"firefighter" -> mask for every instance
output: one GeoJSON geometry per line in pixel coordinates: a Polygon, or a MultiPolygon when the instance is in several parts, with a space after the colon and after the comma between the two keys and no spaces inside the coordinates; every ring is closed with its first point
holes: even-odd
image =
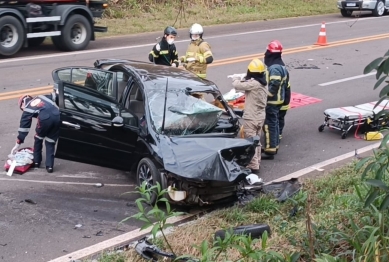
{"type": "MultiPolygon", "coordinates": [[[[267,101],[268,93],[266,86],[267,85],[266,76],[266,71],[264,63],[259,59],[253,59],[248,66],[247,73],[242,82],[239,77],[234,77],[232,85],[238,91],[245,91],[245,108],[243,116],[244,123],[243,124],[243,129],[244,137],[248,138],[261,135],[261,131],[265,120],[266,113],[265,113],[267,101]]],[[[259,170],[261,158],[261,147],[258,146],[255,154],[248,166],[254,174],[259,175],[259,170]]]]}
{"type": "Polygon", "coordinates": [[[283,47],[279,40],[273,40],[268,45],[264,57],[264,61],[267,68],[267,78],[269,95],[267,100],[266,113],[266,118],[264,127],[265,141],[264,155],[261,158],[265,160],[270,160],[274,159],[274,155],[277,154],[279,146],[279,113],[285,99],[285,92],[287,85],[287,80],[288,72],[281,57],[283,47]]]}
{"type": "Polygon", "coordinates": [[[189,71],[194,72],[198,76],[202,78],[206,78],[207,65],[213,63],[213,56],[211,50],[211,46],[207,42],[203,40],[203,28],[200,24],[194,23],[189,30],[189,34],[191,41],[186,52],[185,56],[180,57],[180,61],[184,63],[184,67],[189,71]]]}
{"type": "Polygon", "coordinates": [[[169,66],[173,66],[173,63],[177,68],[179,64],[178,57],[178,53],[175,46],[174,41],[177,34],[176,28],[169,26],[167,27],[166,27],[164,31],[164,35],[161,41],[154,46],[152,50],[149,54],[149,58],[150,62],[154,62],[156,64],[169,66]]]}
{"type": "Polygon", "coordinates": [[[56,99],[55,92],[51,95],[40,95],[34,98],[29,95],[25,95],[21,96],[18,102],[19,108],[23,111],[20,122],[16,144],[12,151],[14,155],[19,147],[24,141],[29,132],[32,122],[32,117],[37,118],[37,124],[35,129],[36,133],[34,137],[34,166],[39,168],[42,160],[43,139],[45,139],[46,153],[46,169],[48,173],[53,173],[55,146],[56,142],[59,136],[60,120],[60,113],[58,108],[55,103],[56,99]]]}
{"type": "Polygon", "coordinates": [[[284,128],[285,122],[285,116],[287,112],[287,111],[290,107],[289,102],[290,104],[291,94],[291,90],[290,85],[289,74],[288,72],[287,79],[287,86],[285,90],[285,97],[284,102],[279,112],[279,140],[283,139],[282,138],[282,133],[284,128]]]}

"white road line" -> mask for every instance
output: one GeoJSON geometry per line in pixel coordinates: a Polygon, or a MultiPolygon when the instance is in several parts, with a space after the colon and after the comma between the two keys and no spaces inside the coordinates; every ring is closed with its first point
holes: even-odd
{"type": "MultiPolygon", "coordinates": [[[[30,180],[26,179],[1,178],[0,178],[0,181],[6,181],[15,182],[13,181],[24,182],[38,183],[47,184],[58,184],[77,185],[94,185],[98,183],[91,183],[73,182],[54,181],[30,180]]],[[[104,184],[104,186],[121,187],[133,187],[136,185],[132,184],[104,184]]]]}
{"type": "Polygon", "coordinates": [[[371,72],[371,73],[359,75],[351,77],[346,78],[333,81],[320,84],[318,85],[321,86],[326,86],[335,84],[339,83],[353,80],[366,77],[371,76],[376,74],[376,72],[371,72]]]}
{"type": "MultiPolygon", "coordinates": [[[[66,52],[54,54],[35,56],[26,57],[18,58],[4,59],[0,60],[0,64],[16,62],[25,61],[44,59],[49,58],[69,56],[76,56],[80,54],[88,54],[102,52],[107,52],[121,50],[139,48],[144,47],[151,46],[155,45],[155,42],[151,43],[138,45],[117,47],[111,48],[104,48],[100,49],[79,51],[71,52],[66,52]]],[[[305,28],[309,27],[318,26],[322,23],[315,23],[317,24],[312,24],[297,26],[279,28],[262,30],[245,32],[239,33],[227,34],[216,36],[210,36],[205,39],[215,39],[219,38],[235,36],[252,34],[269,32],[305,28]]],[[[326,23],[326,25],[344,23],[351,23],[353,20],[340,20],[326,23]]],[[[376,19],[385,19],[389,17],[368,17],[370,18],[365,18],[358,21],[358,23],[363,23],[361,22],[376,19]]],[[[174,42],[176,43],[189,42],[189,39],[185,40],[180,40],[174,42]]]]}
{"type": "MultiPolygon", "coordinates": [[[[51,262],[69,262],[69,259],[76,260],[81,260],[100,253],[104,250],[112,249],[114,247],[127,244],[132,241],[146,234],[149,234],[150,230],[143,230],[137,229],[118,236],[85,248],[79,250],[55,259],[48,261],[51,262]]],[[[315,170],[320,170],[324,167],[347,159],[352,157],[355,155],[355,151],[350,152],[313,165],[290,174],[266,183],[264,184],[269,184],[273,182],[277,182],[294,178],[298,178],[308,174],[315,170]]],[[[180,217],[175,217],[173,221],[168,220],[168,223],[177,223],[181,221],[185,220],[200,214],[200,212],[196,212],[193,214],[191,214],[180,217]]],[[[378,142],[359,149],[357,149],[358,154],[364,153],[370,150],[377,148],[382,142],[378,142]]]]}

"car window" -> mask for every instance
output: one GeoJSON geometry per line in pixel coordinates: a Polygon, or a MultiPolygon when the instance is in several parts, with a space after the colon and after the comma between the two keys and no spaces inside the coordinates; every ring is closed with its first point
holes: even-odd
{"type": "Polygon", "coordinates": [[[140,119],[145,115],[145,105],[143,97],[143,92],[142,90],[136,82],[132,82],[130,89],[130,92],[125,104],[125,108],[131,112],[135,115],[140,119]]]}
{"type": "Polygon", "coordinates": [[[105,100],[103,96],[99,96],[97,92],[87,90],[79,89],[69,86],[68,87],[65,83],[64,88],[64,108],[69,110],[73,110],[82,113],[88,114],[94,116],[111,120],[116,116],[114,109],[115,109],[115,104],[108,100],[105,100]]]}
{"type": "Polygon", "coordinates": [[[57,72],[58,79],[63,81],[73,83],[77,85],[93,89],[103,94],[111,97],[115,97],[113,82],[113,77],[114,73],[112,72],[95,69],[87,68],[66,68],[57,72]]]}

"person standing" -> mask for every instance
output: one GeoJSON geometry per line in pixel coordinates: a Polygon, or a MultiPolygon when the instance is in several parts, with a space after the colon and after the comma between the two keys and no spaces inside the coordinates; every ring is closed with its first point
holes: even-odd
{"type": "Polygon", "coordinates": [[[20,146],[24,141],[29,132],[32,122],[32,118],[37,118],[37,124],[35,129],[36,133],[34,137],[34,150],[33,155],[35,167],[39,168],[42,160],[43,141],[45,138],[46,154],[46,169],[48,173],[53,173],[55,146],[56,142],[59,136],[60,122],[60,113],[58,108],[55,103],[55,92],[51,96],[40,95],[34,98],[29,95],[24,95],[19,98],[18,103],[19,108],[23,111],[20,122],[16,144],[12,150],[12,154],[15,154],[20,146]]]}
{"type": "Polygon", "coordinates": [[[265,141],[264,155],[261,158],[265,160],[270,160],[274,159],[274,155],[277,154],[279,146],[279,113],[285,99],[285,92],[287,85],[287,80],[288,72],[281,57],[283,48],[282,44],[277,40],[273,40],[268,45],[264,57],[264,61],[267,68],[268,90],[270,94],[267,99],[266,114],[266,118],[264,127],[265,141]]]}
{"type": "Polygon", "coordinates": [[[176,47],[174,43],[177,32],[175,28],[170,26],[169,26],[165,28],[164,32],[164,36],[163,36],[161,41],[154,46],[149,54],[149,61],[160,65],[173,66],[173,63],[177,68],[179,64],[178,57],[178,53],[176,49],[176,47]]]}
{"type": "Polygon", "coordinates": [[[211,46],[207,42],[203,40],[203,28],[200,24],[195,23],[191,27],[189,31],[189,35],[191,40],[187,49],[185,56],[180,57],[180,62],[185,63],[184,66],[187,70],[193,72],[198,76],[202,78],[206,78],[207,74],[207,65],[213,63],[213,55],[211,50],[211,46]]]}
{"type": "MultiPolygon", "coordinates": [[[[243,91],[245,94],[245,108],[243,116],[244,123],[243,124],[243,129],[244,137],[248,138],[256,136],[261,136],[261,132],[266,116],[266,107],[268,92],[266,87],[267,83],[266,78],[266,71],[264,63],[259,59],[253,59],[248,66],[247,73],[243,80],[234,76],[232,84],[237,91],[243,91]]],[[[247,167],[251,169],[252,173],[258,175],[261,161],[261,147],[260,144],[257,148],[253,158],[247,167]]]]}

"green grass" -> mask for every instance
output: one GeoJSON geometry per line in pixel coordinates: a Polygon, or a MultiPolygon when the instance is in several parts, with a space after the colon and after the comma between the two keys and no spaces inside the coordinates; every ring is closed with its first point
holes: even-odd
{"type": "MultiPolygon", "coordinates": [[[[225,229],[236,226],[263,223],[269,224],[272,231],[271,236],[268,240],[268,250],[276,251],[285,255],[294,252],[299,252],[303,257],[298,261],[309,261],[309,240],[306,224],[308,212],[308,198],[310,199],[309,206],[313,226],[314,244],[314,250],[316,255],[324,254],[339,255],[346,259],[350,259],[352,255],[350,251],[354,248],[350,243],[352,238],[360,237],[358,241],[354,240],[362,245],[364,241],[368,241],[363,234],[372,233],[367,229],[360,229],[365,225],[373,226],[378,219],[369,209],[363,208],[363,202],[359,199],[356,188],[363,195],[367,192],[367,188],[363,186],[360,177],[354,170],[355,163],[351,163],[343,167],[334,170],[322,177],[303,181],[303,189],[291,199],[283,203],[276,202],[274,198],[265,195],[256,199],[243,207],[235,207],[218,210],[189,224],[177,228],[167,237],[175,252],[180,255],[185,254],[200,257],[199,250],[193,246],[200,245],[202,241],[207,240],[212,243],[213,233],[220,229],[225,229]],[[293,208],[297,209],[296,215],[290,215],[293,208]]],[[[121,256],[126,262],[139,261],[139,257],[132,249],[121,256]]],[[[233,262],[239,255],[232,250],[228,257],[233,262]]],[[[162,242],[157,240],[156,244],[162,248],[162,242]]],[[[387,216],[384,217],[386,225],[389,221],[387,216]]],[[[101,260],[107,262],[122,260],[101,260]]],[[[351,261],[349,260],[337,260],[341,261],[351,261]]]]}
{"type": "Polygon", "coordinates": [[[295,0],[291,1],[279,0],[198,0],[190,1],[184,0],[184,5],[183,12],[179,14],[181,7],[181,0],[110,0],[110,6],[106,11],[103,19],[98,21],[99,25],[108,26],[108,33],[98,33],[99,37],[106,36],[123,35],[148,32],[161,31],[168,25],[173,25],[178,16],[175,28],[189,28],[190,25],[196,22],[205,26],[212,25],[264,20],[282,18],[306,16],[333,13],[337,13],[336,1],[332,0],[323,0],[318,2],[313,0],[295,0]]]}

